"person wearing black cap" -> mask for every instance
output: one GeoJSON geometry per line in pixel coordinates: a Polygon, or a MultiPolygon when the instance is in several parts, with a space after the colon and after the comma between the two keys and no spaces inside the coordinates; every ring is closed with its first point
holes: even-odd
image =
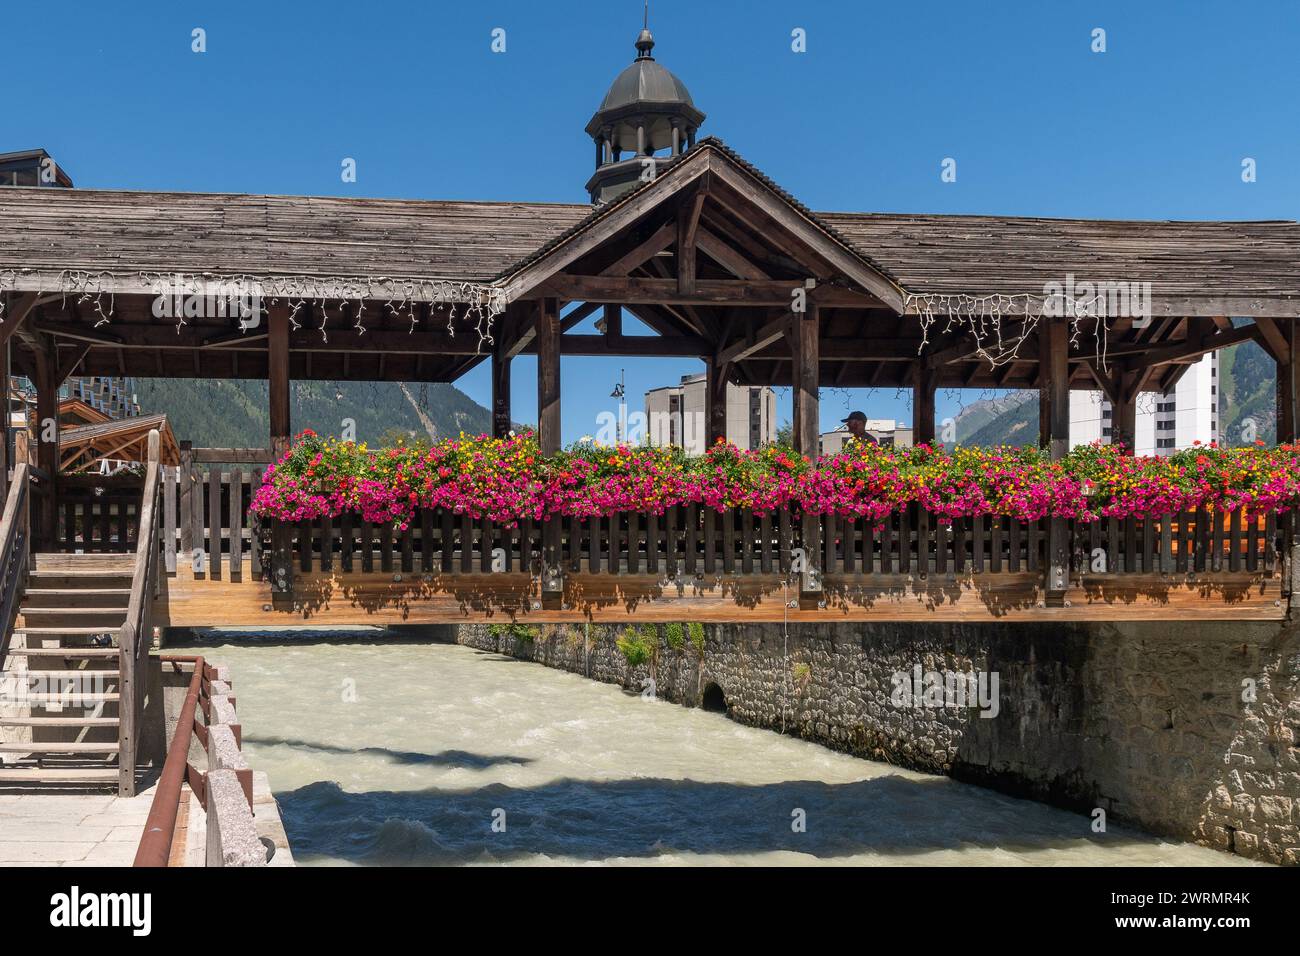
{"type": "Polygon", "coordinates": [[[841,421],[847,428],[852,439],[869,444],[878,444],[877,439],[866,431],[866,425],[867,419],[863,411],[855,410],[841,421]]]}

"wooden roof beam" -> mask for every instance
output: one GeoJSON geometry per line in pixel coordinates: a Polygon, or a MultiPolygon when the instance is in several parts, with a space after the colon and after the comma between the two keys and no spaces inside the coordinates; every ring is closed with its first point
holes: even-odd
{"type": "Polygon", "coordinates": [[[787,313],[757,329],[752,329],[739,341],[719,350],[715,356],[715,364],[724,365],[741,361],[784,338],[789,331],[794,313],[787,313]]]}
{"type": "MultiPolygon", "coordinates": [[[[695,293],[684,294],[679,291],[675,280],[662,278],[582,276],[564,274],[551,277],[538,289],[544,294],[564,298],[620,304],[693,305],[715,305],[769,307],[789,307],[797,283],[783,280],[697,280],[695,293]]],[[[871,295],[836,286],[824,285],[817,288],[818,303],[824,307],[872,308],[880,305],[871,295]]]]}

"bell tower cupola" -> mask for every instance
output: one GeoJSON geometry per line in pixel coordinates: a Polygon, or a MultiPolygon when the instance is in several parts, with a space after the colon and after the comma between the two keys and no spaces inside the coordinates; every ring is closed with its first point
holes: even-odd
{"type": "Polygon", "coordinates": [[[656,42],[648,28],[648,18],[635,43],[637,54],[635,60],[616,77],[599,108],[585,128],[596,144],[596,171],[586,185],[593,203],[606,203],[658,175],[660,165],[680,155],[694,145],[697,132],[706,116],[696,108],[684,84],[671,72],[657,62],[652,54],[656,42]]]}

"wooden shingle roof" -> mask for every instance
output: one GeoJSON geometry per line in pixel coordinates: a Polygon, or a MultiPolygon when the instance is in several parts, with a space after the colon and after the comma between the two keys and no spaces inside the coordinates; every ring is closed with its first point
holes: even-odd
{"type": "Polygon", "coordinates": [[[19,270],[170,274],[417,277],[461,281],[488,281],[590,213],[588,204],[435,201],[6,187],[0,190],[0,271],[19,270]]]}
{"type": "MultiPolygon", "coordinates": [[[[67,272],[268,276],[423,278],[485,284],[498,282],[631,199],[656,187],[653,182],[608,205],[368,199],[0,187],[0,288],[20,288],[13,276],[67,272]]],[[[717,150],[777,192],[829,236],[913,295],[1041,295],[1047,282],[1062,282],[1072,273],[1079,280],[1152,283],[1158,296],[1204,299],[1300,299],[1300,225],[1291,221],[1229,222],[1118,221],[977,216],[811,212],[723,143],[707,138],[692,150],[717,150]]]]}

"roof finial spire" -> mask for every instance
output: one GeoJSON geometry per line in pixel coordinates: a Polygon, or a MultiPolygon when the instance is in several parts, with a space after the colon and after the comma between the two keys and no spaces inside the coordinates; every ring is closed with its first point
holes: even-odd
{"type": "Polygon", "coordinates": [[[640,33],[635,44],[638,51],[637,59],[653,59],[651,52],[655,44],[653,37],[648,28],[648,14],[649,0],[645,0],[643,14],[643,29],[640,33]]]}

